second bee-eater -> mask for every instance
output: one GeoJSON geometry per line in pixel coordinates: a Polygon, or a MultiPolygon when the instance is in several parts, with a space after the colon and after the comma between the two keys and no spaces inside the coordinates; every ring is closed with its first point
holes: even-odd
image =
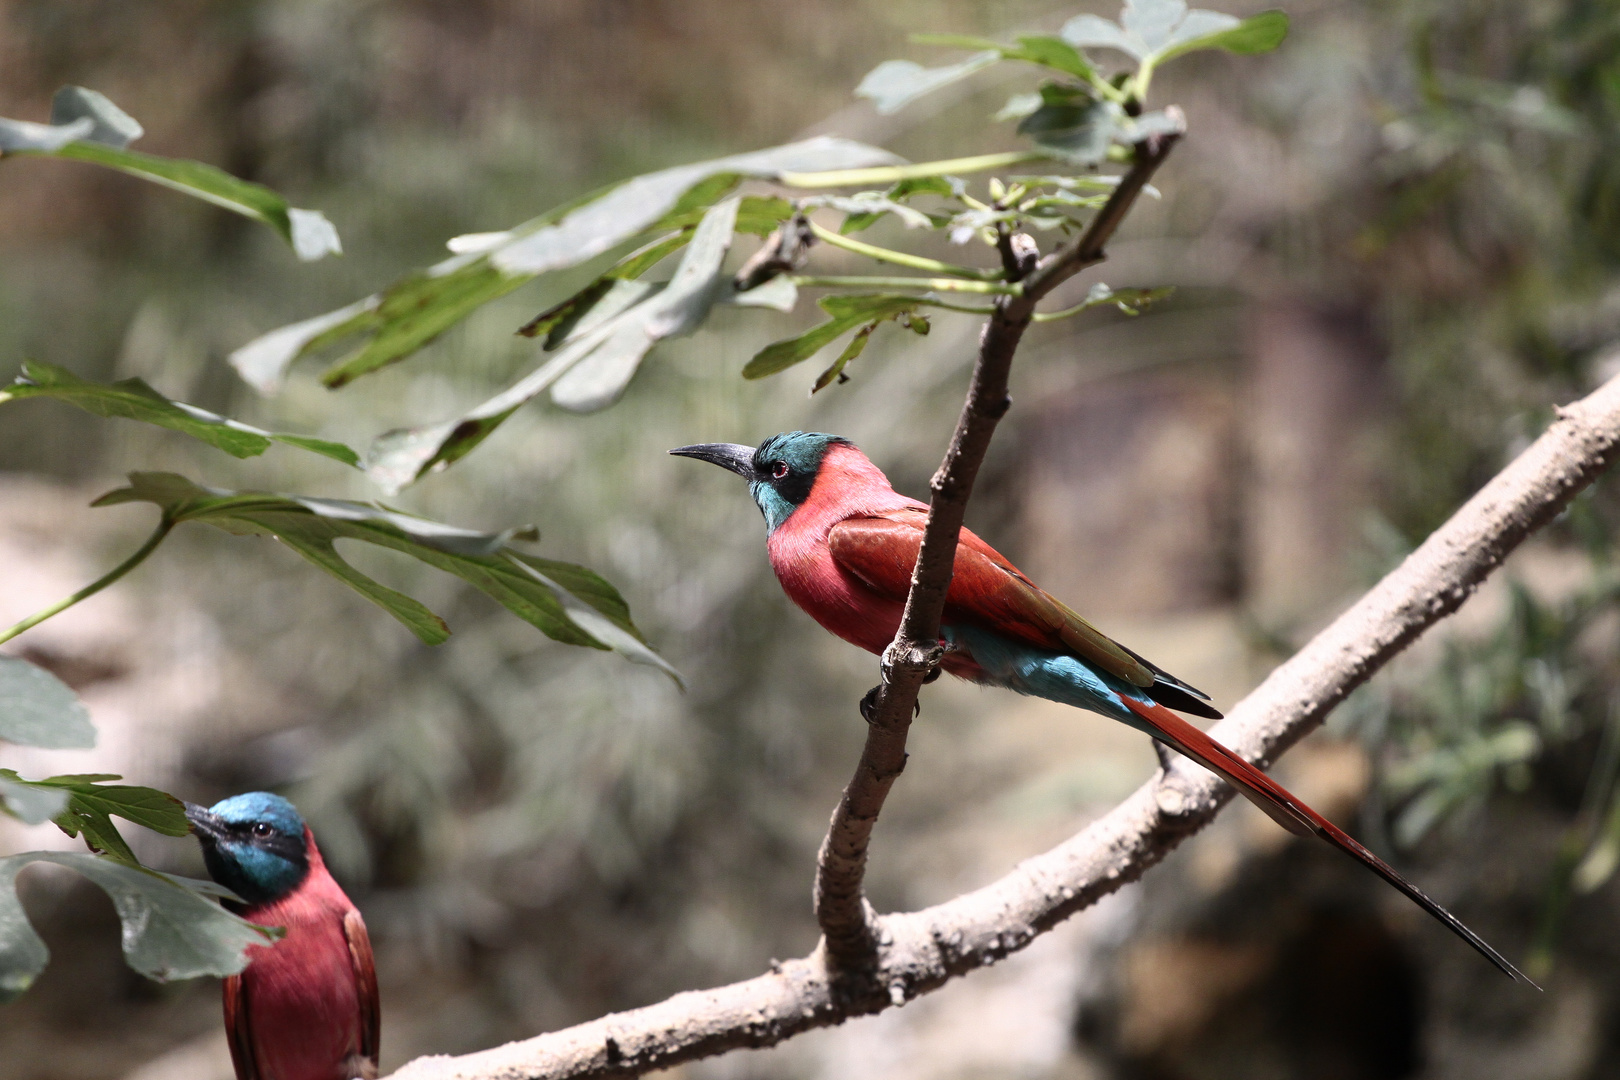
{"type": "Polygon", "coordinates": [[[237,1080],[368,1080],[377,1076],[380,1020],[379,996],[369,938],[362,917],[327,870],[311,832],[289,800],[267,792],[252,792],[223,800],[210,808],[186,803],[186,813],[201,844],[210,876],[244,901],[226,905],[253,924],[284,927],[286,935],[271,947],[249,946],[250,963],[242,973],[223,980],[225,1026],[237,1080]]]}
{"type": "MultiPolygon", "coordinates": [[[[1315,835],[1352,856],[1397,888],[1507,974],[1527,984],[1530,980],[1458,919],[1364,847],[1254,766],[1170,710],[1219,719],[1206,695],[1109,638],[1034,583],[983,540],[964,527],[960,534],[940,632],[946,651],[940,667],[958,677],[1090,710],[1132,726],[1221,776],[1281,826],[1298,835],[1315,835]]],[[[928,506],[896,492],[882,471],[846,439],[822,433],[791,432],[772,436],[756,448],[737,444],[702,444],[677,448],[670,453],[707,461],[743,476],[766,521],[769,560],[788,597],[828,631],[880,656],[897,632],[926,523],[928,506]]]]}

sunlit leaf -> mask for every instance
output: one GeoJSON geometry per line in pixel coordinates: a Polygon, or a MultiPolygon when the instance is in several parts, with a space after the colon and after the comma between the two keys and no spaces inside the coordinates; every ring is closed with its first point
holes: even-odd
{"type": "Polygon", "coordinates": [[[620,280],[573,328],[560,351],[537,370],[493,398],[453,420],[434,425],[385,433],[375,442],[367,458],[367,473],[388,490],[398,490],[431,470],[444,467],[468,453],[520,407],[549,389],[558,405],[581,412],[601,408],[617,399],[650,349],[659,341],[694,330],[721,294],[721,264],[731,240],[739,200],[731,198],[713,208],[703,219],[670,282],[663,286],[620,280]],[[604,315],[603,302],[615,293],[627,303],[621,308],[604,315]]]}
{"type": "MultiPolygon", "coordinates": [[[[670,217],[696,212],[698,217],[742,178],[777,180],[788,174],[888,165],[901,160],[886,151],[849,140],[822,136],[783,146],[671,168],[598,189],[505,232],[485,236],[501,237],[498,243],[467,245],[463,253],[400,278],[381,293],[331,313],[275,330],[234,351],[229,359],[246,380],[265,393],[280,386],[288,367],[299,357],[358,333],[370,339],[325,374],[327,385],[339,386],[407,357],[479,307],[544,273],[578,265],[650,230],[681,227],[670,217]]],[[[761,228],[779,200],[748,202],[749,216],[738,223],[751,230],[761,228]]]]}
{"type": "Polygon", "coordinates": [[[771,308],[785,313],[793,311],[798,299],[798,287],[788,275],[779,275],[763,284],[744,292],[732,292],[725,298],[725,302],[735,306],[771,308]]]}
{"type": "Polygon", "coordinates": [[[143,134],[141,126],[99,92],[71,86],[60,89],[54,99],[50,126],[0,118],[0,154],[13,153],[44,155],[102,165],[165,186],[266,224],[287,239],[300,259],[308,262],[342,251],[337,231],[320,212],[289,207],[285,199],[271,189],[238,178],[212,166],[193,161],[160,157],[127,150],[127,144],[143,134]]]}
{"type": "Polygon", "coordinates": [[[892,114],[918,98],[969,76],[1000,60],[1000,51],[986,50],[955,64],[929,68],[908,60],[889,60],[880,64],[865,76],[855,90],[855,95],[871,100],[879,114],[892,114]]]}
{"type": "Polygon", "coordinates": [[[1271,51],[1285,39],[1288,26],[1287,15],[1273,10],[1242,20],[1227,14],[1204,10],[1188,10],[1183,0],[1127,0],[1119,25],[1092,14],[1079,15],[1067,22],[1060,33],[1063,40],[1078,48],[1108,48],[1121,51],[1150,66],[1198,49],[1219,48],[1233,53],[1248,54],[1271,51]]]}
{"type": "Polygon", "coordinates": [[[29,852],[0,859],[0,1002],[11,1001],[26,991],[49,961],[49,950],[29,922],[16,891],[16,879],[21,870],[32,863],[44,862],[66,867],[90,879],[110,896],[122,924],[122,949],[130,967],[156,981],[237,974],[248,964],[247,947],[266,946],[282,935],[279,929],[255,926],[219,907],[196,883],[83,853],[29,852]]]}
{"type": "Polygon", "coordinates": [[[598,638],[571,616],[567,598],[524,568],[540,567],[550,581],[581,580],[592,582],[592,591],[573,597],[591,607],[636,641],[643,641],[613,587],[584,567],[539,560],[511,546],[514,540],[533,538],[532,528],[493,534],[458,528],[366,503],[206,488],[171,473],[131,473],[130,486],[104,495],[95,506],[141,501],[158,505],[172,523],[201,522],[234,534],[274,536],[292,550],[389,612],[428,645],[445,641],[450,633],[443,620],[413,598],[383,585],[355,569],[334,549],[337,539],[357,540],[396,551],[463,579],[552,638],[570,644],[617,650],[633,660],[668,668],[662,661],[598,638]]]}
{"type": "Polygon", "coordinates": [[[295,446],[358,468],[358,454],[347,445],[311,437],[268,432],[162,396],[141,379],[133,378],[109,384],[90,383],[57,366],[25,360],[21,375],[0,393],[0,403],[31,398],[51,398],[100,416],[135,420],[187,434],[241,459],[261,454],[274,442],[295,446]]]}
{"type": "Polygon", "coordinates": [[[96,744],[96,733],[86,709],[69,687],[43,668],[17,657],[0,656],[0,739],[17,744],[53,749],[88,748],[96,744]]]}

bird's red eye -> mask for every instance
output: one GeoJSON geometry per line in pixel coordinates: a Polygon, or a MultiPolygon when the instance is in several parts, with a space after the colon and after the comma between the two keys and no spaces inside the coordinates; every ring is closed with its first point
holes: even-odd
{"type": "Polygon", "coordinates": [[[253,825],[252,831],[255,836],[262,837],[268,837],[273,831],[271,826],[264,822],[258,822],[253,825]]]}
{"type": "Polygon", "coordinates": [[[790,471],[788,464],[784,461],[778,461],[773,465],[772,472],[773,479],[781,479],[786,477],[790,471]]]}

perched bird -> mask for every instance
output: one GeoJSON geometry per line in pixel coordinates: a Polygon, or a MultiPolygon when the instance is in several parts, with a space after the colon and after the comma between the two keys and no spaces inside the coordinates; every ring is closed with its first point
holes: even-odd
{"type": "Polygon", "coordinates": [[[186,803],[186,814],[201,844],[209,875],[244,901],[225,905],[252,923],[285,928],[285,936],[272,947],[250,946],[252,960],[242,973],[223,980],[224,1019],[237,1080],[351,1080],[377,1077],[380,1007],[371,947],[362,917],[326,869],[312,834],[290,801],[268,792],[253,792],[228,798],[208,808],[186,803]]]}
{"type": "MultiPolygon", "coordinates": [[[[940,667],[958,677],[1090,710],[1132,726],[1216,773],[1291,833],[1320,837],[1365,864],[1516,980],[1531,982],[1476,934],[1371,852],[1245,760],[1170,710],[1174,709],[1213,719],[1221,718],[1206,695],[1109,638],[1036,585],[982,539],[965,529],[961,530],[940,631],[946,651],[940,667]]],[[[756,448],[734,444],[699,444],[669,452],[710,462],[743,476],[766,521],[770,562],[788,597],[828,631],[880,656],[897,632],[926,523],[927,505],[897,493],[882,472],[848,440],[822,433],[791,432],[772,436],[756,448]]]]}

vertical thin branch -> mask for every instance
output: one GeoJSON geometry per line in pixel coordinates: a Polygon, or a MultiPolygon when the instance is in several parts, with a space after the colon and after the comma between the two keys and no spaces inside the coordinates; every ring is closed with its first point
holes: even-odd
{"type": "Polygon", "coordinates": [[[1179,131],[1139,144],[1132,166],[1080,239],[1042,259],[1024,279],[1019,295],[999,297],[982,334],[968,393],[948,450],[930,485],[930,509],[899,631],[882,658],[882,683],[863,711],[870,727],[853,779],[842,794],[819,854],[814,904],[829,964],[845,973],[875,968],[878,943],[875,916],[864,897],[863,880],[871,834],[889,791],[906,764],[906,738],[920,688],[935,672],[943,653],[939,635],[959,535],[975,480],[997,425],[1010,406],[1008,383],[1013,356],[1038,302],[1075,273],[1102,260],[1105,247],[1142,190],[1179,139],[1179,131]]]}

